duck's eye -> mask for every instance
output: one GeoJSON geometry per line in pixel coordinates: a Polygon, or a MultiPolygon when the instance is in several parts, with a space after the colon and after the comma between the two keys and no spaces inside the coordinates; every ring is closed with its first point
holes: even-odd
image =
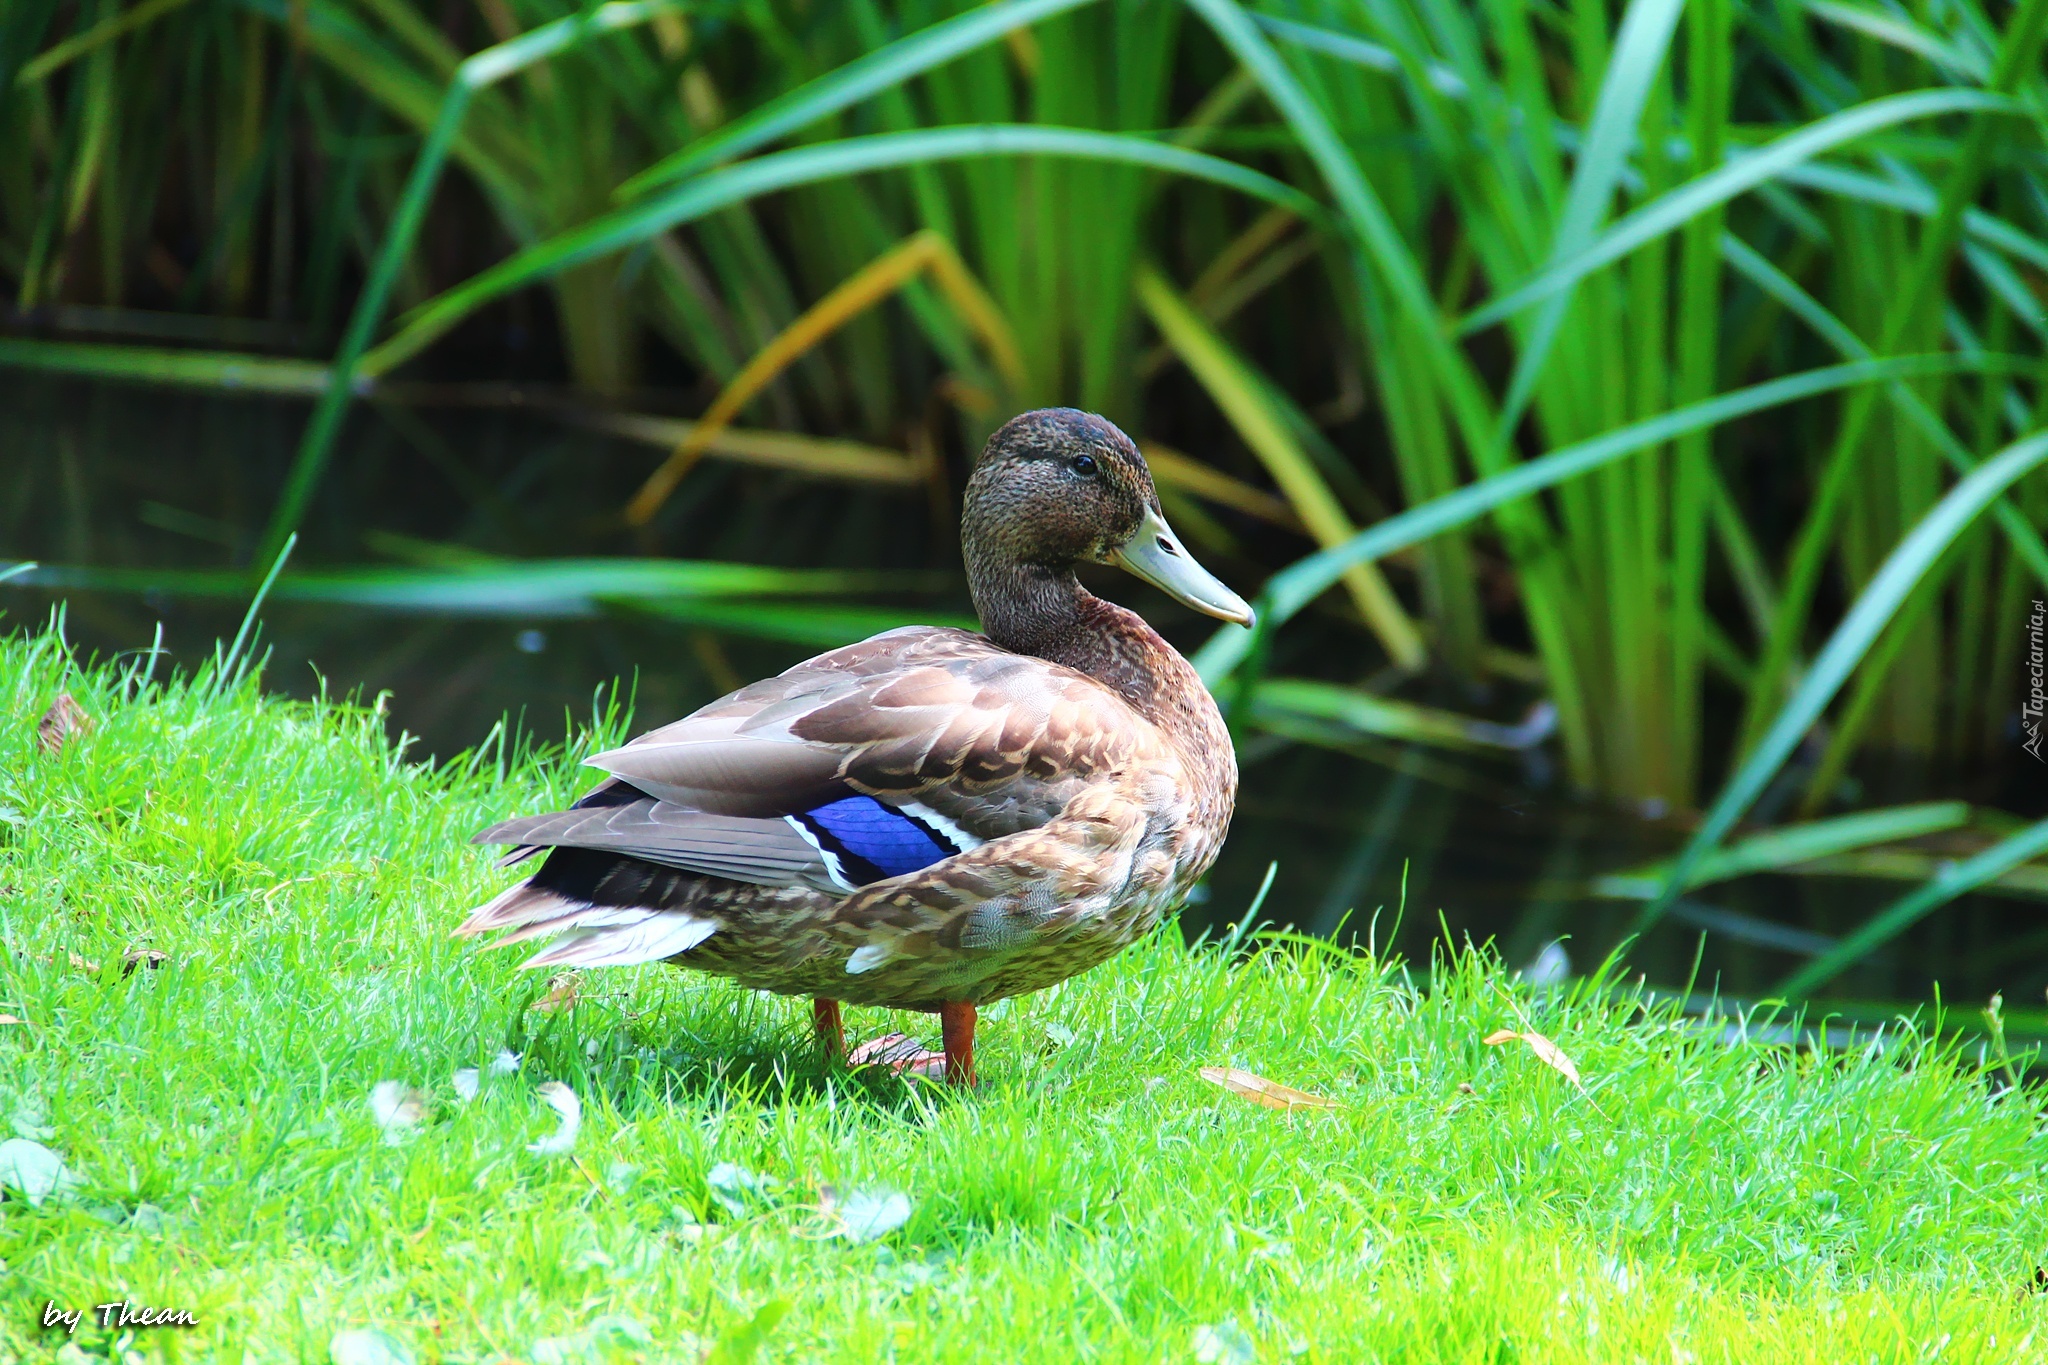
{"type": "Polygon", "coordinates": [[[1091,456],[1084,453],[1075,457],[1072,462],[1071,467],[1075,473],[1083,477],[1093,477],[1097,471],[1097,461],[1091,456]]]}

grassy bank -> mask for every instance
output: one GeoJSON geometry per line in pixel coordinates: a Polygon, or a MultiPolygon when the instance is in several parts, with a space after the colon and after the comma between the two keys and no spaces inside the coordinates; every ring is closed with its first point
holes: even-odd
{"type": "MultiPolygon", "coordinates": [[[[401,762],[371,710],[265,700],[252,682],[144,687],[118,670],[73,668],[50,637],[14,637],[0,645],[0,1010],[0,1096],[15,1138],[62,1158],[69,1180],[38,1204],[18,1184],[0,1206],[0,1359],[115,1347],[88,1319],[71,1338],[36,1329],[43,1309],[122,1300],[193,1312],[197,1326],[135,1333],[130,1347],[186,1359],[325,1360],[338,1331],[373,1329],[400,1353],[355,1359],[940,1360],[2020,1360],[2048,1355],[2040,1300],[2025,1292],[2048,1245],[2048,1189],[2034,1100],[1909,1031],[1828,1061],[1713,1042],[1617,991],[1531,994],[1469,955],[1412,984],[1396,967],[1283,944],[1240,957],[1159,937],[1084,978],[986,1015],[983,1091],[968,1097],[820,1065],[807,1047],[804,1006],[653,968],[589,974],[569,1008],[534,1009],[548,985],[447,937],[460,912],[504,879],[465,836],[492,818],[570,795],[583,777],[560,757],[401,762]],[[1337,1101],[1330,1111],[1278,1113],[1204,1082],[1198,1069],[1232,1064],[1337,1101]],[[1583,1069],[1584,1094],[1526,1049],[1482,1044],[1499,1028],[1540,1029],[1583,1069]],[[95,720],[52,755],[37,742],[37,721],[63,689],[95,720]],[[581,1125],[568,1152],[538,1151],[560,1123],[540,1089],[554,1080],[581,1098],[581,1125]],[[123,974],[124,953],[146,946],[167,956],[123,974]],[[460,1068],[483,1070],[471,1100],[453,1084],[460,1068]]],[[[929,1021],[856,1010],[859,1036],[929,1021]]]]}

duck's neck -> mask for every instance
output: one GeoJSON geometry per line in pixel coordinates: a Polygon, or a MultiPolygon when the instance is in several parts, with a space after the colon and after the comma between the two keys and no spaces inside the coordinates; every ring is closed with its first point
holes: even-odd
{"type": "Polygon", "coordinates": [[[987,637],[1005,649],[1042,658],[1081,671],[1119,692],[1141,713],[1158,723],[1167,719],[1161,704],[1173,680],[1164,674],[1189,667],[1138,615],[1088,593],[1070,568],[971,560],[968,566],[970,588],[987,637]]]}
{"type": "MultiPolygon", "coordinates": [[[[1140,714],[1166,734],[1190,772],[1202,776],[1189,787],[1194,795],[1193,825],[1218,842],[1228,824],[1237,782],[1237,770],[1231,737],[1202,680],[1191,665],[1135,613],[1089,594],[1070,569],[989,562],[970,553],[967,564],[970,587],[988,639],[1001,647],[1074,668],[1116,691],[1140,714]]],[[[1215,844],[1196,861],[1205,867],[1215,844]]]]}

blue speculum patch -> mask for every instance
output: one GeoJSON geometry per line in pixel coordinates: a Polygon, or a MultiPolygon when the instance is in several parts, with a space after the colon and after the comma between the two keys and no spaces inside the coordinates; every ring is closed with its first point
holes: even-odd
{"type": "Polygon", "coordinates": [[[914,872],[954,855],[958,851],[911,815],[863,794],[836,800],[799,814],[797,818],[816,836],[823,847],[841,858],[849,879],[857,885],[914,872]]]}

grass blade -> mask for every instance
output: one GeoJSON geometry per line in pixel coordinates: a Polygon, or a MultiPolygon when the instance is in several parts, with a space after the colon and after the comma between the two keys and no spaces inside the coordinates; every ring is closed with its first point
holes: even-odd
{"type": "Polygon", "coordinates": [[[1978,55],[1964,50],[1896,15],[1827,0],[1803,0],[1802,9],[1817,19],[1866,36],[1923,59],[1954,77],[1971,84],[1983,84],[1991,74],[1990,64],[1978,55]]]}
{"type": "MultiPolygon", "coordinates": [[[[1783,185],[1813,190],[1846,200],[1889,208],[1921,217],[1933,217],[1940,208],[1940,197],[1928,186],[1880,178],[1842,166],[1810,162],[1790,169],[1778,178],[1783,185]]],[[[1964,230],[1974,239],[2020,261],[2048,271],[2048,242],[2030,235],[2007,220],[1972,206],[1963,212],[1964,230]]]]}
{"type": "MultiPolygon", "coordinates": [[[[1342,60],[1384,74],[1397,75],[1403,70],[1399,55],[1390,48],[1350,34],[1261,13],[1251,13],[1252,21],[1269,34],[1300,47],[1342,60]]],[[[1439,91],[1447,95],[1464,92],[1464,82],[1453,73],[1443,71],[1439,91]]]]}
{"type": "Polygon", "coordinates": [[[1494,418],[1486,390],[1465,356],[1450,341],[1422,270],[1387,209],[1322,112],[1235,0],[1188,0],[1226,46],[1251,73],[1281,113],[1326,184],[1366,256],[1384,280],[1427,351],[1430,364],[1470,448],[1476,452],[1490,449],[1494,418]]]}
{"type": "Polygon", "coordinates": [[[661,599],[637,601],[629,607],[633,614],[728,633],[825,649],[852,644],[888,630],[915,625],[943,626],[971,631],[978,631],[981,623],[973,616],[917,610],[876,607],[749,602],[709,599],[661,599]]]}
{"type": "MultiPolygon", "coordinates": [[[[1876,412],[1875,395],[1865,391],[1850,396],[1821,469],[1809,509],[1794,538],[1773,625],[1758,666],[1739,735],[1738,750],[1747,751],[1760,739],[1786,679],[1826,564],[1837,542],[1836,527],[1848,503],[1865,440],[1876,412]]],[[[1882,299],[1876,351],[1891,354],[1938,323],[1949,304],[1944,288],[1969,205],[1978,198],[1994,157],[1990,120],[1975,121],[1957,148],[1931,218],[1913,245],[1902,276],[1882,299]]],[[[2048,27],[2048,0],[2020,0],[2001,38],[1992,78],[2001,99],[2018,90],[2035,68],[2048,27]]]]}
{"type": "MultiPolygon", "coordinates": [[[[1360,295],[1371,295],[1374,275],[1387,292],[1402,323],[1402,344],[1416,346],[1478,472],[1488,476],[1506,472],[1505,454],[1496,439],[1497,415],[1492,399],[1471,360],[1455,343],[1421,266],[1391,214],[1323,112],[1235,0],[1187,0],[1266,92],[1327,184],[1358,248],[1352,259],[1360,295]]],[[[1575,599],[1562,576],[1562,562],[1548,550],[1555,536],[1543,509],[1534,503],[1511,502],[1501,505],[1500,524],[1521,569],[1524,613],[1547,667],[1552,698],[1558,708],[1572,770],[1591,778],[1590,716],[1567,612],[1575,599]]],[[[1239,642],[1225,649],[1268,640],[1270,629],[1263,621],[1250,642],[1239,642]]]]}
{"type": "Polygon", "coordinates": [[[217,686],[224,686],[233,678],[236,666],[253,631],[262,605],[272,589],[296,545],[297,537],[295,533],[287,537],[258,587],[242,620],[233,641],[216,671],[217,686]]]}
{"type": "Polygon", "coordinates": [[[136,7],[52,46],[21,67],[16,81],[23,86],[43,80],[64,66],[114,39],[187,4],[191,0],[145,0],[136,7]]]}
{"type": "Polygon", "coordinates": [[[0,94],[11,94],[16,85],[17,77],[30,63],[50,20],[59,9],[58,0],[18,0],[0,9],[0,94]]]}
{"type": "MultiPolygon", "coordinates": [[[[1731,266],[1766,294],[1777,300],[1846,359],[1861,360],[1874,354],[1869,346],[1829,310],[1747,244],[1730,234],[1723,236],[1723,254],[1731,266]]],[[[1975,457],[1926,401],[1907,384],[1897,379],[1887,382],[1887,392],[1898,411],[1939,450],[1959,476],[1976,467],[1975,457]]],[[[2039,532],[2009,498],[2002,498],[1992,509],[2015,551],[2044,583],[2048,583],[2048,548],[2039,532]]]]}
{"type": "Polygon", "coordinates": [[[298,528],[326,465],[369,346],[403,263],[408,259],[454,141],[475,94],[520,70],[567,50],[594,36],[646,21],[674,9],[668,0],[614,0],[523,34],[465,58],[448,85],[433,124],[409,172],[395,212],[352,311],[331,368],[330,381],[310,419],[259,549],[259,560],[298,528]]]}
{"type": "Polygon", "coordinates": [[[1288,502],[1178,451],[1155,442],[1140,442],[1140,450],[1157,484],[1230,508],[1245,515],[1301,534],[1307,529],[1288,502]]]}

